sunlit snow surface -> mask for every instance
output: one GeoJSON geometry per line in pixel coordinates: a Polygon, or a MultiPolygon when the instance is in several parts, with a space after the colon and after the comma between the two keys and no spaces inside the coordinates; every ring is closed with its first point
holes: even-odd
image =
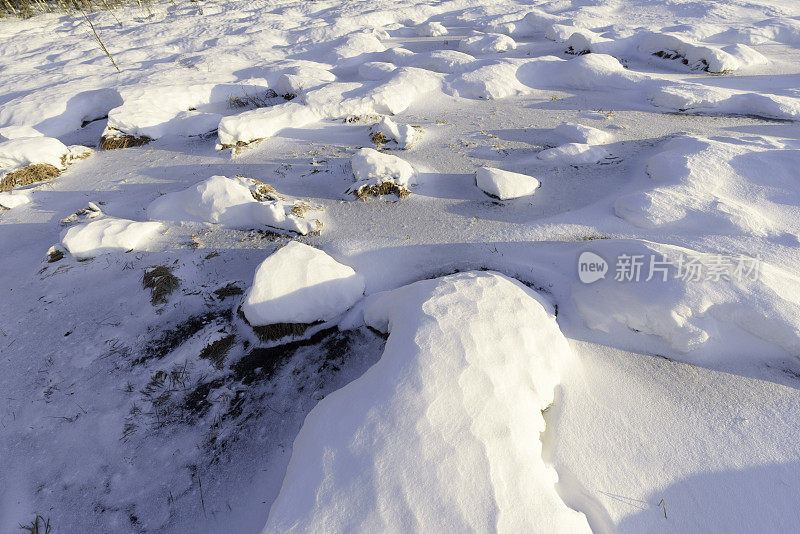
{"type": "Polygon", "coordinates": [[[465,1],[182,2],[95,12],[87,15],[121,72],[117,73],[79,13],[0,19],[0,180],[32,165],[54,165],[62,174],[0,195],[0,531],[14,531],[40,513],[60,532],[480,531],[692,532],[791,532],[799,529],[800,291],[800,134],[800,8],[795,1],[560,3],[467,0],[465,1]],[[351,191],[388,182],[405,190],[361,201],[351,191]],[[90,153],[102,137],[125,137],[142,146],[90,153]],[[590,270],[579,280],[579,258],[594,258],[590,270]],[[265,322],[280,342],[250,327],[265,322]]]}

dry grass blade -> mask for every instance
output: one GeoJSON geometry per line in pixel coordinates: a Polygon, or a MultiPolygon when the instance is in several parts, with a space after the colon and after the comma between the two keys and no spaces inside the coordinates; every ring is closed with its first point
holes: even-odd
{"type": "Polygon", "coordinates": [[[166,303],[168,296],[174,292],[180,285],[180,279],[171,273],[171,268],[164,266],[157,266],[145,271],[143,278],[143,287],[151,289],[151,304],[155,305],[161,303],[166,303]]]}
{"type": "Polygon", "coordinates": [[[49,518],[47,519],[43,518],[42,516],[37,514],[35,518],[30,525],[19,524],[20,529],[24,530],[32,534],[51,534],[52,530],[49,518]]]}
{"type": "Polygon", "coordinates": [[[28,185],[57,177],[61,173],[58,168],[50,164],[33,164],[7,174],[0,180],[0,192],[9,191],[15,187],[28,185]]]}
{"type": "Polygon", "coordinates": [[[81,12],[83,15],[85,20],[89,25],[95,39],[101,49],[110,60],[112,64],[118,73],[121,72],[112,56],[102,41],[93,24],[85,12],[81,8],[81,12]]]}

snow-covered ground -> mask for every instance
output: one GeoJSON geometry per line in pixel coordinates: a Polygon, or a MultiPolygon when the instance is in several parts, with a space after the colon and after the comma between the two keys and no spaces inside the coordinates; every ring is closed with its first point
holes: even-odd
{"type": "Polygon", "coordinates": [[[89,17],[119,73],[78,13],[0,20],[0,532],[14,531],[40,515],[58,532],[407,532],[411,531],[796,532],[800,524],[800,232],[800,4],[792,0],[538,2],[468,0],[176,2],[90,13],[89,17]]]}

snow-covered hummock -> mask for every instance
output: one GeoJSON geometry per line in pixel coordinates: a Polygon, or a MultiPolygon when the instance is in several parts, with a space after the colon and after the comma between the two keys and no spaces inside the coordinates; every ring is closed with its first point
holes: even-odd
{"type": "Polygon", "coordinates": [[[608,152],[603,148],[581,143],[569,143],[553,148],[544,150],[538,153],[537,157],[542,160],[557,165],[570,165],[593,164],[609,156],[608,152]]]}
{"type": "Polygon", "coordinates": [[[232,116],[225,117],[218,123],[218,132],[220,144],[224,146],[233,146],[239,143],[246,143],[270,137],[287,128],[301,128],[320,119],[319,115],[310,107],[295,102],[289,102],[270,107],[254,109],[232,116]]]}
{"type": "Polygon", "coordinates": [[[540,434],[546,428],[542,412],[554,399],[554,389],[572,358],[570,347],[555,321],[551,305],[520,283],[493,272],[468,272],[416,283],[372,297],[365,303],[364,316],[367,325],[390,334],[380,361],[355,381],[327,396],[309,413],[293,445],[292,455],[280,492],[271,509],[264,533],[287,532],[591,532],[584,515],[567,507],[556,492],[557,473],[543,461],[540,434]]]}
{"type": "Polygon", "coordinates": [[[600,145],[609,143],[613,141],[613,135],[608,132],[593,127],[575,123],[569,123],[565,122],[555,128],[554,132],[568,140],[573,142],[591,145],[600,145]]]}
{"type": "Polygon", "coordinates": [[[373,126],[371,130],[373,135],[381,133],[388,142],[385,148],[391,148],[408,149],[415,143],[422,138],[422,133],[421,128],[416,128],[407,124],[397,124],[388,117],[383,117],[378,123],[373,126]]]}
{"type": "Polygon", "coordinates": [[[0,192],[0,207],[7,209],[12,209],[19,206],[31,203],[30,192],[17,190],[10,190],[12,191],[0,192]]]}
{"type": "Polygon", "coordinates": [[[245,296],[241,308],[250,325],[261,326],[283,323],[311,323],[331,320],[350,308],[362,297],[365,287],[364,278],[348,266],[339,263],[323,251],[298,242],[292,241],[268,257],[257,267],[252,285],[245,296]]]}
{"type": "Polygon", "coordinates": [[[478,33],[462,40],[459,45],[459,50],[472,55],[482,55],[508,51],[516,49],[516,43],[511,37],[502,34],[482,33],[478,33]]]}
{"type": "Polygon", "coordinates": [[[785,142],[775,139],[754,137],[746,140],[700,138],[686,135],[668,141],[657,154],[649,158],[646,163],[647,176],[642,190],[621,196],[614,203],[615,214],[642,229],[667,228],[671,231],[680,230],[697,232],[704,228],[712,228],[718,233],[769,236],[800,233],[800,217],[796,206],[800,204],[800,193],[797,186],[797,170],[800,166],[800,154],[797,143],[785,142]]]}
{"type": "Polygon", "coordinates": [[[78,259],[93,257],[100,254],[118,251],[126,251],[142,249],[164,226],[158,222],[138,222],[130,220],[110,217],[103,218],[86,223],[79,224],[68,229],[62,235],[62,243],[71,254],[78,259]]]}
{"type": "Polygon", "coordinates": [[[391,182],[402,188],[407,188],[411,185],[416,184],[416,173],[412,165],[397,156],[382,153],[370,148],[363,148],[354,154],[351,160],[352,169],[356,182],[350,189],[355,190],[365,185],[371,186],[387,182],[391,182]]]}
{"type": "Polygon", "coordinates": [[[265,85],[237,84],[181,84],[177,85],[134,86],[120,89],[124,104],[109,111],[107,127],[104,135],[112,136],[122,133],[139,137],[148,137],[154,139],[166,136],[186,136],[199,135],[214,131],[222,118],[221,112],[227,109],[229,97],[241,97],[246,94],[253,95],[262,94],[266,89],[265,85]]]}
{"type": "Polygon", "coordinates": [[[416,34],[419,36],[428,36],[433,37],[446,35],[448,32],[445,26],[444,26],[439,22],[428,22],[421,25],[416,28],[416,34]]]}
{"type": "Polygon", "coordinates": [[[800,116],[800,99],[786,96],[764,93],[743,92],[708,86],[696,83],[682,82],[676,83],[660,84],[648,92],[647,98],[653,105],[680,111],[696,111],[725,114],[750,115],[769,118],[795,120],[800,116]]]}
{"type": "Polygon", "coordinates": [[[702,70],[714,73],[729,72],[745,67],[767,64],[768,60],[762,54],[743,44],[737,44],[722,48],[695,44],[684,38],[666,33],[649,32],[634,37],[638,52],[651,56],[662,57],[667,60],[678,61],[693,70],[702,70]]]}
{"type": "Polygon", "coordinates": [[[475,66],[476,62],[475,57],[465,53],[454,50],[444,49],[446,50],[436,50],[415,54],[411,59],[414,66],[440,73],[453,73],[468,69],[475,66]]]}
{"type": "Polygon", "coordinates": [[[483,64],[471,70],[466,70],[453,80],[450,85],[452,89],[458,96],[466,98],[493,99],[500,99],[529,92],[528,88],[517,79],[518,65],[513,62],[502,60],[487,64],[483,64]]]}
{"type": "Polygon", "coordinates": [[[479,188],[489,195],[503,200],[516,198],[533,194],[540,184],[536,178],[522,174],[493,168],[483,167],[476,170],[476,183],[479,188]]]}
{"type": "Polygon", "coordinates": [[[33,164],[49,164],[59,168],[64,168],[63,159],[68,153],[68,147],[56,138],[38,136],[17,138],[6,141],[0,143],[0,172],[7,171],[33,164]]]}
{"type": "Polygon", "coordinates": [[[275,196],[263,201],[256,200],[251,190],[259,185],[253,180],[245,178],[230,178],[222,176],[213,176],[182,191],[166,194],[152,201],[147,209],[148,218],[152,220],[171,221],[183,224],[216,224],[229,228],[250,229],[265,226],[296,232],[304,235],[316,229],[319,225],[318,221],[299,217],[291,209],[298,203],[275,196]]]}

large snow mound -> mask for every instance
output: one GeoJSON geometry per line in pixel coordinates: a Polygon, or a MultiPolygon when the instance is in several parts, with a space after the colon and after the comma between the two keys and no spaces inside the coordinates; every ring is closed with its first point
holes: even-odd
{"type": "Polygon", "coordinates": [[[502,200],[511,199],[531,195],[540,186],[539,182],[536,178],[522,174],[493,168],[483,167],[476,171],[476,183],[479,188],[489,195],[496,197],[502,200]]]}
{"type": "Polygon", "coordinates": [[[103,218],[86,223],[79,224],[68,229],[62,235],[62,243],[71,254],[78,259],[92,257],[105,253],[117,251],[126,251],[142,249],[163,227],[162,223],[154,222],[140,222],[110,217],[103,218]]]}
{"type": "Polygon", "coordinates": [[[292,211],[301,202],[287,200],[272,192],[267,193],[265,198],[260,201],[255,198],[259,195],[258,188],[264,185],[248,178],[230,178],[222,176],[214,176],[182,191],[166,194],[154,200],[147,208],[148,218],[152,220],[170,221],[186,224],[217,224],[229,228],[250,229],[265,226],[306,234],[320,226],[318,221],[307,219],[292,211]]]}
{"type": "Polygon", "coordinates": [[[294,102],[289,102],[279,105],[247,111],[237,115],[225,117],[218,124],[219,141],[224,146],[233,146],[239,143],[248,143],[252,141],[272,137],[285,128],[301,128],[320,119],[319,115],[311,108],[294,102]]]}
{"type": "Polygon", "coordinates": [[[268,257],[257,267],[252,285],[245,296],[241,309],[250,324],[254,326],[260,326],[284,323],[308,323],[331,320],[348,309],[362,297],[365,286],[364,278],[348,266],[339,263],[321,250],[294,241],[289,243],[268,257]]]}
{"type": "Polygon", "coordinates": [[[644,189],[618,198],[614,205],[616,215],[641,228],[665,228],[695,232],[710,228],[719,233],[771,236],[800,232],[800,219],[796,206],[800,205],[800,190],[796,178],[800,160],[797,143],[780,141],[768,138],[753,138],[748,141],[737,139],[705,139],[686,135],[668,141],[658,153],[647,160],[647,173],[650,179],[644,189]]]}
{"type": "Polygon", "coordinates": [[[382,358],[361,377],[325,398],[310,412],[296,440],[281,491],[272,506],[265,532],[570,532],[590,532],[585,516],[567,507],[556,492],[557,473],[543,461],[540,434],[546,426],[541,411],[551,403],[563,370],[573,358],[569,346],[554,318],[551,306],[524,285],[493,272],[469,272],[417,283],[371,297],[363,313],[368,326],[390,333],[382,358]]]}

